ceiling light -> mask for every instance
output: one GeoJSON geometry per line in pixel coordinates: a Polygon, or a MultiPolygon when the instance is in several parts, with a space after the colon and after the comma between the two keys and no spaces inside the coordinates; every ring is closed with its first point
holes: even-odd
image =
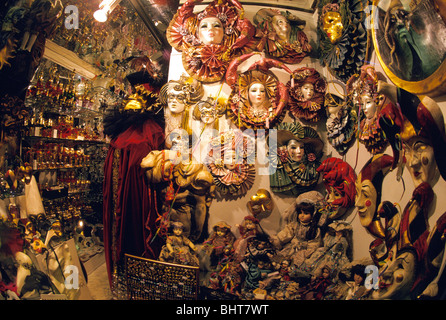
{"type": "Polygon", "coordinates": [[[116,7],[120,2],[122,0],[104,0],[100,3],[99,8],[99,10],[95,11],[93,15],[95,19],[99,22],[104,22],[107,20],[108,16],[116,7]]]}

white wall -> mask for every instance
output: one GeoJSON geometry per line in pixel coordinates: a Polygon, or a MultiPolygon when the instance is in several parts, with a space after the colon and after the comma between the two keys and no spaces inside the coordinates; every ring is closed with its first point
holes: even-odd
{"type": "MultiPolygon", "coordinates": [[[[235,200],[224,200],[220,201],[214,200],[210,208],[209,226],[212,227],[214,223],[223,220],[232,226],[232,230],[238,235],[236,225],[242,222],[243,217],[249,214],[246,205],[250,198],[260,188],[269,189],[269,176],[257,175],[252,187],[245,196],[235,200]]],[[[409,173],[405,170],[403,174],[403,180],[405,184],[405,191],[402,181],[396,182],[396,172],[390,172],[385,178],[383,184],[382,201],[387,200],[399,204],[402,211],[410,198],[414,187],[409,173]]],[[[352,223],[353,229],[353,259],[369,258],[368,250],[370,242],[374,239],[360,224],[356,214],[356,209],[354,208],[342,218],[352,223]]],[[[294,201],[294,197],[287,197],[271,193],[274,201],[274,208],[270,216],[261,220],[261,225],[264,230],[271,235],[276,233],[282,228],[281,214],[294,201]]],[[[438,217],[446,210],[446,182],[440,178],[433,188],[436,195],[429,220],[431,226],[433,226],[438,217]]],[[[355,143],[343,158],[359,173],[371,156],[362,144],[355,143]]],[[[304,30],[311,44],[315,44],[317,40],[316,29],[316,14],[312,14],[298,11],[289,10],[308,22],[304,30]]],[[[169,80],[178,79],[182,73],[186,73],[182,65],[181,54],[173,49],[170,62],[169,73],[169,80]]],[[[303,66],[315,68],[328,80],[336,80],[333,76],[315,60],[307,57],[301,63],[294,65],[287,65],[293,70],[303,66]]],[[[255,13],[263,7],[244,4],[245,15],[251,22],[255,13]]],[[[215,96],[220,89],[221,83],[204,85],[205,97],[211,94],[215,96]]],[[[332,146],[327,143],[324,148],[324,159],[331,156],[342,158],[332,146]]],[[[220,131],[237,127],[224,117],[220,119],[220,131]]],[[[272,69],[282,82],[286,83],[290,77],[283,70],[272,69]]],[[[321,122],[314,127],[326,143],[325,123],[321,122]]],[[[435,97],[443,112],[446,116],[446,96],[435,97]]],[[[376,70],[385,75],[376,57],[373,53],[370,64],[374,65],[376,70]]],[[[249,67],[258,57],[254,56],[242,64],[239,70],[249,67]]],[[[223,84],[222,93],[229,97],[230,89],[227,84],[223,84]]],[[[323,193],[325,189],[321,182],[315,189],[323,193]]],[[[329,91],[335,93],[343,89],[330,87],[329,91]]],[[[205,6],[196,6],[195,11],[202,11],[205,6]]],[[[392,155],[390,146],[385,153],[392,155]]],[[[283,121],[293,121],[288,116],[283,121]]]]}

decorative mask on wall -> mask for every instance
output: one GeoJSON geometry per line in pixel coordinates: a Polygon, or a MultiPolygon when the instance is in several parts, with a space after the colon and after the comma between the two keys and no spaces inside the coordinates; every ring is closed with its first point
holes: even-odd
{"type": "Polygon", "coordinates": [[[365,12],[367,4],[367,0],[355,0],[351,1],[339,0],[324,0],[317,3],[318,15],[319,15],[317,29],[319,37],[321,64],[327,67],[334,76],[345,82],[353,75],[357,73],[366,56],[367,50],[367,33],[364,26],[365,12]]]}
{"type": "Polygon", "coordinates": [[[184,74],[177,80],[171,80],[161,88],[160,97],[160,101],[165,107],[164,111],[165,121],[166,146],[169,147],[172,145],[170,134],[176,129],[185,129],[188,134],[191,134],[191,130],[189,120],[190,107],[201,99],[204,93],[204,91],[201,83],[193,78],[184,74]]]}
{"type": "Polygon", "coordinates": [[[270,56],[283,62],[290,64],[296,64],[301,62],[303,58],[311,52],[312,48],[308,41],[306,34],[302,31],[307,23],[288,11],[282,12],[278,10],[265,8],[258,11],[254,16],[253,20],[257,27],[260,34],[261,38],[257,48],[258,51],[264,51],[270,56]]]}
{"type": "Polygon", "coordinates": [[[227,112],[228,116],[238,128],[243,128],[262,129],[269,128],[282,121],[285,115],[284,110],[288,100],[288,91],[286,87],[270,69],[274,67],[284,70],[291,74],[291,70],[282,63],[275,60],[264,58],[252,64],[247,71],[239,74],[237,70],[240,64],[257,53],[250,53],[242,56],[232,61],[228,69],[226,76],[226,82],[230,85],[232,90],[229,99],[229,106],[227,112]]]}
{"type": "Polygon", "coordinates": [[[222,133],[210,141],[210,148],[206,162],[209,170],[214,178],[214,182],[216,186],[216,195],[222,197],[238,197],[244,195],[251,188],[255,178],[256,170],[254,163],[255,149],[255,142],[253,138],[245,135],[239,130],[230,130],[222,133]]]}
{"type": "Polygon", "coordinates": [[[372,65],[363,65],[360,70],[360,74],[352,76],[347,83],[347,90],[349,95],[355,104],[359,106],[359,117],[360,121],[358,131],[358,139],[372,155],[383,152],[388,145],[392,146],[394,161],[393,168],[402,161],[401,144],[399,133],[402,123],[401,112],[388,97],[378,92],[378,75],[372,65]]]}
{"type": "Polygon", "coordinates": [[[253,214],[255,218],[256,217],[260,215],[269,215],[271,212],[273,208],[274,204],[269,191],[265,189],[259,189],[255,194],[251,196],[249,202],[248,200],[247,206],[251,214],[253,214]]]}
{"type": "Polygon", "coordinates": [[[226,101],[223,99],[216,99],[212,97],[208,97],[206,100],[202,100],[197,103],[194,107],[192,115],[194,120],[202,121],[201,122],[205,128],[213,128],[218,129],[218,125],[219,119],[226,111],[226,101]]]}
{"type": "Polygon", "coordinates": [[[204,82],[213,82],[220,81],[224,76],[230,60],[238,56],[249,52],[256,46],[253,37],[255,33],[255,28],[248,19],[243,18],[244,11],[242,5],[236,0],[214,0],[202,11],[198,13],[193,12],[196,3],[201,1],[188,1],[180,7],[170,23],[166,32],[169,43],[178,51],[182,52],[183,64],[186,71],[197,80],[204,82]]]}
{"type": "Polygon", "coordinates": [[[378,154],[369,159],[369,160],[361,170],[357,177],[356,184],[356,192],[355,205],[358,209],[358,213],[361,225],[367,229],[375,238],[386,238],[386,229],[381,222],[379,212],[381,201],[382,186],[384,177],[390,172],[393,162],[393,157],[385,154],[378,154]]]}
{"type": "Polygon", "coordinates": [[[313,68],[302,67],[294,70],[291,76],[291,80],[286,84],[289,91],[290,98],[288,104],[289,111],[294,118],[301,120],[316,122],[325,116],[324,97],[327,87],[327,83],[315,69],[313,68]]]}
{"type": "Polygon", "coordinates": [[[326,93],[325,98],[325,106],[328,116],[326,123],[327,135],[327,140],[335,149],[340,155],[344,155],[347,152],[354,142],[357,131],[357,114],[352,105],[350,99],[344,100],[338,96],[331,93],[326,93]]]}
{"type": "Polygon", "coordinates": [[[270,187],[273,192],[295,195],[310,190],[317,184],[319,177],[319,172],[317,172],[323,152],[323,142],[316,131],[310,127],[304,127],[297,123],[284,123],[277,126],[277,154],[270,154],[272,163],[277,164],[276,172],[270,175],[270,187]]]}
{"type": "Polygon", "coordinates": [[[331,219],[336,219],[342,216],[349,208],[354,206],[356,194],[356,174],[353,168],[346,162],[338,158],[331,157],[324,160],[321,165],[317,169],[317,171],[322,174],[323,182],[327,191],[327,202],[329,206],[328,210],[330,213],[328,217],[331,219]]]}

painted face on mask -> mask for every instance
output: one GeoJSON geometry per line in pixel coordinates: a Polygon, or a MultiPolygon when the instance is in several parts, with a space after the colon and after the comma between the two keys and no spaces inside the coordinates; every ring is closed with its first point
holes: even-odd
{"type": "Polygon", "coordinates": [[[274,30],[279,38],[279,39],[287,41],[289,40],[291,29],[290,25],[288,21],[284,16],[280,15],[277,15],[272,18],[272,25],[274,30]]]}
{"type": "Polygon", "coordinates": [[[436,161],[434,155],[434,151],[428,140],[419,136],[415,136],[408,141],[404,143],[405,149],[406,167],[409,171],[415,186],[416,187],[423,182],[427,182],[432,186],[437,170],[437,166],[436,161]]]}
{"type": "Polygon", "coordinates": [[[304,101],[306,101],[312,99],[314,95],[314,85],[310,83],[306,83],[302,85],[301,90],[304,101]]]}
{"type": "Polygon", "coordinates": [[[300,142],[296,140],[293,139],[289,141],[287,145],[287,150],[290,158],[294,161],[299,162],[297,161],[302,161],[302,159],[304,155],[304,143],[300,142]]]}
{"type": "Polygon", "coordinates": [[[372,119],[376,113],[377,107],[375,100],[374,98],[367,94],[361,96],[362,105],[362,109],[367,119],[372,119]]]}
{"type": "Polygon", "coordinates": [[[341,16],[339,12],[329,11],[324,15],[323,22],[323,29],[329,38],[331,43],[335,43],[341,38],[343,30],[343,26],[341,16]]]}
{"type": "Polygon", "coordinates": [[[266,94],[264,85],[260,83],[254,83],[250,86],[249,91],[249,100],[252,106],[255,107],[259,107],[263,105],[265,103],[266,99],[266,94]]]}
{"type": "Polygon", "coordinates": [[[356,182],[356,198],[355,205],[358,209],[358,213],[361,225],[364,227],[368,227],[371,223],[375,215],[376,210],[377,192],[372,182],[366,179],[362,181],[359,177],[356,182]]]}
{"type": "Polygon", "coordinates": [[[206,45],[217,44],[221,44],[224,34],[224,29],[223,25],[219,19],[215,17],[210,17],[202,19],[199,25],[198,30],[198,37],[201,42],[206,45]]]}
{"type": "Polygon", "coordinates": [[[377,300],[390,299],[405,299],[409,294],[414,280],[416,276],[416,258],[414,253],[410,251],[401,251],[396,257],[396,258],[389,261],[381,268],[379,280],[379,289],[372,294],[372,298],[377,300]]]}

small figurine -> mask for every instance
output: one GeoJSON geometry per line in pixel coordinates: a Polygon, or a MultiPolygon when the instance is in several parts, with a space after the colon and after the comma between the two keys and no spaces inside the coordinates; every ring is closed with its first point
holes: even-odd
{"type": "Polygon", "coordinates": [[[225,251],[232,246],[235,240],[235,235],[232,233],[231,228],[226,222],[220,221],[214,225],[212,229],[213,231],[207,240],[203,242],[202,248],[210,258],[210,266],[216,266],[225,256],[225,251]]]}
{"type": "Polygon", "coordinates": [[[289,111],[295,119],[313,122],[317,122],[325,116],[325,111],[324,98],[327,87],[327,83],[323,77],[313,68],[302,67],[293,71],[290,81],[288,81],[287,86],[290,97],[288,105],[289,111]]]}
{"type": "Polygon", "coordinates": [[[287,216],[285,218],[286,224],[284,228],[275,235],[270,237],[271,242],[279,251],[278,255],[291,259],[293,263],[296,267],[300,268],[309,257],[320,247],[321,237],[320,225],[324,222],[325,217],[322,217],[322,212],[320,209],[320,203],[323,202],[324,197],[316,191],[312,191],[301,194],[296,200],[286,211],[287,216]]]}
{"type": "Polygon", "coordinates": [[[329,230],[325,235],[323,239],[323,246],[319,248],[312,254],[310,258],[305,261],[305,265],[310,272],[313,272],[322,266],[329,265],[333,267],[331,272],[332,276],[336,275],[338,270],[350,262],[348,251],[351,247],[349,240],[352,236],[348,234],[352,231],[352,226],[346,222],[337,220],[328,225],[329,230]]]}
{"type": "Polygon", "coordinates": [[[365,282],[365,266],[358,264],[351,268],[351,273],[353,277],[353,281],[347,281],[346,283],[349,288],[346,295],[345,300],[359,300],[366,299],[369,293],[370,293],[370,289],[367,289],[364,284],[365,282]]]}
{"type": "Polygon", "coordinates": [[[162,248],[159,256],[159,260],[162,261],[185,265],[198,266],[199,262],[197,256],[191,252],[196,250],[195,245],[187,237],[183,235],[183,224],[180,222],[171,222],[172,230],[173,234],[167,237],[166,244],[162,248]]]}
{"type": "Polygon", "coordinates": [[[333,283],[331,277],[331,268],[328,266],[324,266],[321,270],[321,274],[318,276],[313,276],[309,284],[304,287],[300,289],[300,295],[302,300],[323,300],[327,289],[333,283]]]}

